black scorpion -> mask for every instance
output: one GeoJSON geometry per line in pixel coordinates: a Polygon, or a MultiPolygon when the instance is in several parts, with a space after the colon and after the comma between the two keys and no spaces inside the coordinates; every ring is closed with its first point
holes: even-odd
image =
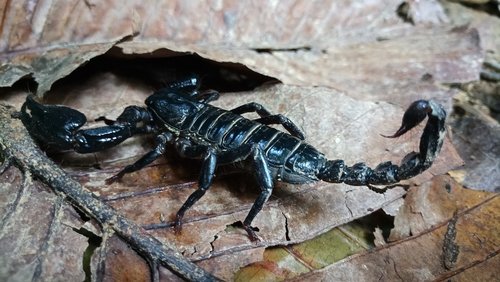
{"type": "Polygon", "coordinates": [[[304,134],[292,121],[280,114],[273,115],[259,103],[249,103],[228,111],[210,105],[209,102],[218,98],[219,94],[214,91],[198,92],[199,80],[195,77],[189,77],[156,92],[145,100],[146,107],[128,106],[115,121],[100,116],[96,121],[104,121],[107,126],[80,130],[87,120],[83,113],[61,105],[44,105],[36,102],[32,96],[28,96],[19,116],[33,138],[41,144],[61,150],[71,149],[81,153],[97,152],[112,147],[137,134],[156,134],[156,147],[134,163],[127,166],[117,174],[106,180],[107,184],[120,180],[125,174],[140,170],[163,154],[168,144],[172,143],[180,155],[184,157],[203,160],[197,189],[191,194],[176,214],[174,230],[180,232],[184,213],[204,195],[212,183],[216,166],[244,161],[253,167],[254,174],[261,191],[243,222],[243,226],[252,241],[258,240],[251,223],[270,196],[275,180],[296,184],[307,183],[320,180],[335,183],[344,183],[352,185],[388,185],[416,176],[430,167],[440,150],[444,139],[446,114],[441,105],[432,101],[421,100],[413,102],[404,114],[401,127],[391,138],[401,136],[428,117],[420,142],[418,153],[413,152],[407,155],[400,166],[385,161],[373,169],[361,162],[348,167],[342,160],[329,160],[315,148],[304,142],[304,134]],[[252,120],[242,117],[241,113],[256,112],[261,118],[252,120]],[[281,124],[288,133],[267,126],[271,124],[281,124]]]}

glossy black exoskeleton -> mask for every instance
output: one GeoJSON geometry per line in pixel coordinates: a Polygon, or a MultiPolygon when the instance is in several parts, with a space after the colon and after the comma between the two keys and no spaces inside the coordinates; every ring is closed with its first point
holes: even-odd
{"type": "Polygon", "coordinates": [[[105,122],[107,126],[91,129],[78,129],[86,123],[86,118],[82,113],[67,107],[56,105],[44,105],[37,102],[29,95],[22,107],[20,117],[33,138],[42,144],[61,149],[73,149],[78,152],[85,153],[100,151],[112,147],[137,134],[156,134],[156,147],[134,163],[127,166],[116,175],[106,180],[108,184],[121,179],[124,174],[140,170],[163,154],[169,144],[173,144],[181,156],[188,158],[201,159],[202,163],[198,189],[191,194],[176,215],[175,230],[180,232],[184,213],[203,196],[210,186],[217,166],[246,160],[252,164],[254,174],[261,191],[244,221],[243,225],[251,240],[258,240],[251,223],[271,194],[275,180],[298,184],[321,180],[336,183],[343,182],[352,185],[383,185],[395,183],[419,174],[431,166],[442,145],[445,134],[445,123],[446,113],[440,105],[432,101],[420,100],[412,103],[406,111],[400,129],[392,137],[401,136],[428,117],[427,123],[420,140],[420,152],[410,154],[404,158],[400,166],[387,162],[383,162],[373,169],[361,162],[349,167],[341,160],[329,160],[312,146],[304,142],[304,134],[291,120],[279,114],[273,115],[261,105],[256,103],[249,103],[228,111],[210,105],[209,102],[218,98],[218,93],[213,91],[197,92],[198,81],[195,77],[177,82],[156,92],[145,100],[146,107],[130,106],[115,120],[110,120],[103,117],[97,119],[105,122]],[[256,112],[261,118],[252,120],[242,117],[241,113],[256,112]],[[267,125],[280,123],[288,132],[280,131],[267,125]]]}

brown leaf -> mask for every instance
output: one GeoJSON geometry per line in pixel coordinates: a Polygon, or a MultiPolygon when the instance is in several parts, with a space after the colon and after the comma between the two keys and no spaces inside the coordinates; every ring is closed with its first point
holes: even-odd
{"type": "Polygon", "coordinates": [[[437,24],[447,22],[449,21],[440,2],[433,0],[426,1],[406,1],[401,4],[398,9],[398,13],[407,20],[415,24],[437,24]]]}
{"type": "Polygon", "coordinates": [[[90,59],[106,52],[116,43],[132,35],[137,31],[132,14],[126,14],[120,15],[112,6],[121,7],[121,1],[107,1],[105,5],[93,6],[86,6],[87,1],[3,1],[0,8],[2,12],[0,51],[0,68],[2,72],[0,79],[0,87],[10,86],[21,78],[31,76],[38,84],[38,94],[43,94],[50,89],[54,82],[67,75],[90,59]]]}
{"type": "Polygon", "coordinates": [[[235,273],[221,273],[220,277],[227,279],[225,280],[242,281],[254,280],[257,281],[269,281],[288,280],[316,269],[321,269],[347,256],[373,248],[372,243],[370,243],[367,234],[361,224],[354,222],[333,229],[310,240],[297,244],[266,249],[261,260],[245,266],[235,273]]]}
{"type": "MultiPolygon", "coordinates": [[[[41,95],[57,81],[91,58],[103,53],[122,39],[140,32],[132,41],[119,43],[122,54],[147,54],[157,50],[152,56],[171,56],[177,52],[194,52],[217,62],[234,62],[300,87],[285,85],[262,88],[253,93],[226,93],[216,105],[229,109],[249,101],[258,101],[274,112],[287,115],[306,131],[308,140],[331,158],[343,158],[350,164],[363,160],[372,166],[386,160],[398,161],[408,152],[418,149],[418,134],[390,142],[378,135],[392,133],[399,125],[402,109],[415,99],[435,98],[451,109],[450,97],[456,92],[439,85],[478,79],[482,57],[478,34],[474,29],[442,27],[414,27],[402,21],[395,13],[400,1],[325,2],[293,1],[276,5],[272,3],[167,1],[152,5],[143,1],[108,1],[98,2],[7,1],[4,6],[0,60],[4,74],[0,79],[1,85],[9,85],[30,73],[39,84],[37,92],[41,95]],[[311,87],[319,85],[336,89],[311,87]]],[[[104,185],[104,179],[112,175],[152,147],[152,140],[145,138],[135,138],[111,150],[89,155],[64,154],[54,157],[88,188],[166,243],[174,242],[184,255],[226,278],[242,265],[258,260],[265,246],[298,242],[312,237],[333,227],[391,204],[405,193],[399,187],[381,195],[364,188],[322,183],[301,186],[281,185],[276,188],[270,201],[254,222],[263,240],[260,244],[251,244],[243,231],[227,225],[244,218],[258,193],[250,176],[223,170],[206,196],[187,213],[183,235],[175,236],[170,227],[174,214],[197,185],[198,163],[179,159],[172,153],[145,169],[125,177],[122,182],[109,186],[104,185]]],[[[104,115],[114,119],[127,104],[141,105],[152,90],[151,85],[106,73],[98,73],[77,82],[63,83],[48,95],[52,102],[64,103],[85,113],[89,120],[104,115]]],[[[138,266],[129,273],[146,274],[142,263],[137,263],[137,255],[113,237],[104,239],[97,262],[105,264],[100,270],[118,269],[108,277],[123,278],[119,265],[132,264],[138,266]],[[122,253],[124,258],[113,257],[113,251],[122,253]]],[[[462,163],[448,141],[440,157],[431,170],[409,182],[419,184],[462,163]]],[[[9,96],[20,108],[21,96],[9,96]]],[[[162,267],[161,274],[171,278],[162,267]]],[[[90,126],[98,125],[90,120],[90,126]]]]}
{"type": "MultiPolygon", "coordinates": [[[[448,99],[455,91],[442,89],[437,83],[465,82],[478,79],[483,57],[480,46],[478,33],[475,29],[455,31],[446,26],[431,30],[425,29],[417,29],[410,35],[399,37],[393,35],[384,40],[342,45],[332,45],[321,52],[317,50],[309,50],[257,52],[246,49],[225,49],[194,45],[188,46],[189,50],[194,51],[206,58],[222,62],[232,62],[241,63],[255,71],[278,79],[286,84],[307,86],[316,85],[332,87],[358,99],[374,101],[385,101],[398,104],[402,107],[409,101],[420,99],[435,99],[443,103],[449,103],[448,99]]],[[[154,51],[166,46],[175,50],[180,50],[175,46],[171,46],[166,42],[142,42],[138,39],[132,42],[125,42],[119,45],[125,54],[134,54],[154,51]]]]}
{"type": "Polygon", "coordinates": [[[21,281],[31,280],[36,277],[43,277],[48,280],[58,280],[61,276],[71,280],[84,280],[85,276],[82,267],[82,256],[88,245],[87,238],[76,231],[82,226],[83,222],[71,206],[64,202],[63,198],[56,195],[22,174],[17,168],[10,166],[0,177],[0,254],[0,277],[21,281]]]}
{"type": "Polygon", "coordinates": [[[383,34],[396,30],[400,33],[407,32],[411,26],[403,23],[394,12],[399,4],[399,1],[342,1],[338,2],[320,1],[313,2],[300,0],[277,4],[272,2],[196,2],[187,4],[182,1],[173,1],[151,5],[140,3],[128,4],[142,7],[136,11],[143,24],[138,36],[131,45],[124,43],[123,47],[135,46],[129,51],[141,53],[148,52],[137,47],[148,48],[145,42],[151,42],[150,48],[158,43],[169,44],[162,47],[180,51],[187,46],[198,46],[215,47],[219,49],[284,49],[308,47],[313,48],[375,39],[383,34]]]}
{"type": "MultiPolygon", "coordinates": [[[[298,281],[310,280],[363,281],[375,281],[400,279],[405,281],[410,280],[443,280],[452,279],[462,281],[474,280],[481,281],[494,280],[500,274],[498,268],[499,225],[493,223],[498,221],[498,210],[500,206],[500,201],[496,194],[465,190],[448,177],[435,177],[431,189],[422,188],[409,190],[423,196],[418,197],[420,201],[427,202],[425,214],[423,210],[416,211],[426,223],[426,228],[417,230],[408,238],[396,241],[388,245],[380,247],[375,250],[352,256],[347,259],[331,265],[323,269],[311,272],[296,279],[298,281]],[[448,258],[444,249],[452,242],[458,246],[458,255],[454,264],[446,264],[450,269],[446,268],[444,259],[448,258]],[[455,238],[445,235],[450,232],[450,228],[456,231],[455,238]],[[433,210],[437,211],[438,218],[431,216],[433,210]],[[456,219],[453,215],[453,210],[458,210],[456,219]],[[448,211],[443,215],[442,210],[448,211]]],[[[409,200],[406,204],[411,208],[413,201],[409,200]]]]}
{"type": "MultiPolygon", "coordinates": [[[[171,1],[154,5],[135,1],[119,2],[110,0],[97,4],[86,1],[68,2],[40,2],[32,6],[23,2],[5,2],[6,20],[3,24],[5,39],[0,58],[6,71],[0,85],[10,85],[22,77],[31,74],[39,84],[38,90],[41,95],[49,89],[54,81],[63,77],[91,58],[103,53],[125,37],[139,33],[133,40],[119,44],[125,54],[145,54],[164,48],[181,52],[196,52],[207,58],[218,61],[242,63],[256,71],[277,78],[288,84],[306,85],[311,83],[348,90],[360,80],[376,84],[394,77],[397,82],[417,80],[424,75],[431,75],[439,81],[454,82],[475,79],[481,59],[477,39],[459,35],[447,34],[450,28],[424,29],[416,30],[396,16],[399,1],[374,1],[337,3],[296,0],[285,4],[276,5],[267,2],[255,4],[246,2],[217,4],[203,2],[186,4],[181,1],[171,1]],[[443,59],[450,56],[470,58],[466,60],[443,59]],[[406,54],[400,50],[415,50],[406,54]],[[74,17],[75,11],[80,16],[74,17]],[[404,62],[413,61],[411,65],[404,62]]],[[[431,21],[441,15],[436,15],[427,19],[431,21]]],[[[366,91],[377,93],[367,86],[366,91]]]]}
{"type": "Polygon", "coordinates": [[[151,271],[146,261],[117,236],[112,236],[102,243],[99,249],[98,255],[93,256],[92,268],[94,271],[96,281],[151,281],[151,271]]]}
{"type": "Polygon", "coordinates": [[[451,1],[442,2],[449,15],[451,22],[454,26],[468,26],[477,29],[480,35],[481,41],[481,45],[485,52],[490,53],[498,59],[498,51],[500,44],[500,20],[498,16],[494,14],[490,14],[483,11],[468,8],[467,6],[451,1]]]}
{"type": "Polygon", "coordinates": [[[395,227],[391,232],[390,241],[397,241],[412,235],[419,234],[440,223],[453,217],[453,214],[457,211],[459,212],[470,207],[474,206],[490,197],[492,194],[482,193],[477,193],[472,190],[462,189],[447,177],[437,177],[434,181],[425,183],[417,189],[413,189],[409,191],[405,199],[405,204],[399,211],[395,219],[395,227]],[[456,194],[454,189],[460,189],[456,194]]]}
{"type": "Polygon", "coordinates": [[[498,169],[499,165],[500,147],[500,127],[497,120],[492,117],[494,109],[490,110],[480,99],[495,101],[495,93],[499,93],[500,85],[484,81],[463,86],[464,90],[454,98],[456,111],[450,117],[450,124],[453,130],[453,142],[465,162],[465,166],[458,171],[454,171],[452,175],[468,188],[494,192],[498,192],[500,188],[500,172],[498,169]]]}

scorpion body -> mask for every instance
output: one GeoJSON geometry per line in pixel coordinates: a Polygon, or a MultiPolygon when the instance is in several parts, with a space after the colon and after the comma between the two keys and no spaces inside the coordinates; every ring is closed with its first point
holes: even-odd
{"type": "Polygon", "coordinates": [[[243,226],[252,241],[258,239],[251,223],[271,195],[275,180],[296,184],[307,183],[320,180],[336,183],[342,182],[352,185],[364,185],[391,184],[413,177],[431,166],[442,145],[445,131],[444,125],[446,114],[440,105],[432,101],[420,100],[411,104],[404,115],[401,128],[392,137],[397,137],[405,133],[421,122],[427,116],[428,120],[420,141],[420,152],[407,155],[400,166],[385,161],[373,169],[361,162],[349,167],[341,160],[329,160],[319,151],[304,141],[304,134],[294,123],[284,116],[272,114],[261,105],[256,103],[246,104],[229,111],[212,106],[209,102],[218,98],[218,93],[213,91],[197,92],[199,80],[193,77],[178,82],[156,92],[145,100],[146,107],[130,106],[114,121],[101,116],[97,121],[104,121],[106,126],[90,129],[78,129],[86,123],[86,118],[82,113],[67,107],[56,105],[44,105],[37,102],[29,95],[21,110],[20,117],[33,138],[42,144],[60,149],[73,149],[78,152],[85,153],[100,151],[112,147],[137,134],[157,134],[155,148],[114,176],[106,180],[107,184],[120,180],[125,174],[139,170],[155,160],[165,152],[168,144],[173,144],[181,156],[188,158],[201,159],[202,163],[198,189],[191,194],[177,213],[174,226],[177,233],[181,231],[182,219],[186,211],[205,194],[212,182],[217,166],[245,161],[251,165],[261,192],[243,222],[243,226]],[[253,111],[261,117],[252,121],[240,115],[253,111]],[[267,125],[280,123],[288,132],[280,131],[267,125]]]}
{"type": "Polygon", "coordinates": [[[197,143],[213,148],[219,155],[218,164],[226,164],[236,162],[240,158],[246,158],[255,147],[262,151],[263,156],[267,163],[272,178],[281,181],[297,184],[306,183],[318,180],[316,174],[325,161],[324,155],[320,153],[313,147],[304,142],[300,138],[300,132],[291,130],[293,135],[287,134],[257,121],[247,119],[231,111],[224,110],[205,104],[203,109],[187,120],[179,135],[188,136],[199,141],[197,143]],[[235,150],[239,150],[239,154],[232,154],[235,150]],[[236,158],[230,156],[237,156],[236,158]]]}

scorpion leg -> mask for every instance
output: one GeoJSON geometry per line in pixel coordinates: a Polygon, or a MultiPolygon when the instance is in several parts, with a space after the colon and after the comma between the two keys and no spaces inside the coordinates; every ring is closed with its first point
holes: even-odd
{"type": "Polygon", "coordinates": [[[174,229],[177,234],[182,230],[182,220],[185,213],[191,207],[206,193],[212,182],[217,164],[217,162],[230,163],[245,159],[250,155],[252,148],[248,145],[241,146],[233,150],[223,152],[218,155],[206,146],[200,145],[194,145],[188,138],[180,138],[175,144],[177,150],[181,156],[188,158],[196,158],[203,157],[203,162],[201,171],[198,182],[199,186],[197,190],[191,194],[176,214],[174,229]]]}
{"type": "MultiPolygon", "coordinates": [[[[416,176],[431,166],[442,146],[445,134],[445,125],[446,113],[442,106],[432,101],[420,100],[411,104],[404,114],[401,127],[393,136],[385,136],[392,138],[400,136],[407,132],[421,122],[427,116],[428,120],[420,139],[419,150],[418,154],[414,152],[407,155],[403,160],[400,166],[387,162],[381,163],[375,169],[369,168],[365,163],[358,163],[349,168],[342,160],[328,160],[318,173],[318,178],[324,181],[338,183],[342,182],[352,185],[383,185],[396,183],[402,180],[416,176]]],[[[378,190],[384,191],[388,188],[378,190]]]]}
{"type": "MultiPolygon", "coordinates": [[[[201,172],[199,178],[198,184],[198,189],[193,192],[184,203],[177,213],[174,227],[175,233],[180,233],[182,229],[182,220],[184,215],[186,211],[204,195],[209,188],[211,184],[214,177],[215,171],[217,164],[217,158],[215,152],[211,149],[205,148],[205,152],[203,156],[203,160],[201,172]]],[[[197,151],[200,148],[196,148],[197,151]]],[[[185,148],[186,149],[189,151],[189,149],[185,148]]]]}
{"type": "Polygon", "coordinates": [[[296,137],[300,139],[301,140],[305,140],[305,138],[304,134],[291,120],[284,116],[280,114],[276,114],[278,115],[273,115],[262,117],[254,121],[267,125],[272,124],[281,124],[291,135],[296,137]]]}
{"type": "Polygon", "coordinates": [[[117,174],[109,178],[104,182],[109,185],[113,183],[120,180],[125,174],[137,171],[143,168],[152,162],[165,153],[167,143],[173,139],[173,135],[169,132],[165,132],[157,136],[156,141],[156,147],[152,150],[143,156],[138,160],[134,164],[128,165],[117,174]]]}
{"type": "Polygon", "coordinates": [[[198,76],[193,74],[183,79],[178,80],[170,84],[165,88],[167,88],[175,90],[180,90],[195,96],[197,95],[197,90],[199,89],[200,85],[201,82],[199,77],[198,76]]]}
{"type": "Polygon", "coordinates": [[[198,91],[201,82],[199,77],[197,75],[193,75],[183,79],[170,84],[166,87],[167,89],[178,90],[182,91],[203,103],[208,103],[215,100],[219,99],[219,92],[214,90],[207,90],[200,92],[198,91]]]}
{"type": "Polygon", "coordinates": [[[256,179],[261,189],[261,192],[256,200],[247,216],[243,222],[243,227],[252,241],[257,241],[258,237],[256,236],[255,231],[251,224],[256,215],[260,212],[263,206],[270,196],[273,189],[273,179],[263,152],[258,146],[244,145],[233,150],[223,152],[217,155],[213,151],[208,149],[204,146],[198,145],[192,145],[189,140],[186,139],[177,141],[176,146],[182,156],[193,158],[198,157],[201,152],[205,151],[203,159],[204,159],[200,176],[198,189],[190,195],[186,201],[177,213],[174,227],[176,234],[182,230],[182,220],[185,213],[191,207],[206,193],[212,182],[217,162],[224,163],[232,163],[246,159],[253,154],[256,179]]]}
{"type": "Polygon", "coordinates": [[[201,102],[204,103],[208,103],[214,101],[218,99],[220,95],[218,91],[214,90],[208,90],[200,92],[196,95],[196,99],[201,102]]]}
{"type": "Polygon", "coordinates": [[[293,136],[303,140],[305,139],[304,134],[300,128],[296,125],[289,119],[285,116],[281,115],[282,114],[273,115],[259,103],[252,102],[240,106],[230,111],[236,114],[241,114],[251,112],[256,112],[261,118],[254,120],[266,125],[273,124],[280,124],[293,136]]]}
{"type": "Polygon", "coordinates": [[[240,114],[252,112],[256,112],[258,115],[262,117],[271,115],[271,114],[264,106],[260,104],[255,102],[251,102],[240,106],[230,111],[236,114],[240,114]]]}
{"type": "Polygon", "coordinates": [[[256,200],[252,206],[248,214],[243,222],[243,227],[247,232],[250,239],[255,242],[259,240],[256,234],[254,228],[250,225],[258,213],[260,212],[272,193],[273,187],[273,180],[272,175],[263,152],[258,146],[254,146],[252,150],[255,169],[255,176],[261,190],[261,192],[256,200]]]}
{"type": "Polygon", "coordinates": [[[175,147],[179,155],[184,158],[197,159],[202,158],[206,153],[209,150],[207,146],[203,145],[199,145],[193,144],[193,142],[187,138],[179,137],[175,142],[175,147]]]}

